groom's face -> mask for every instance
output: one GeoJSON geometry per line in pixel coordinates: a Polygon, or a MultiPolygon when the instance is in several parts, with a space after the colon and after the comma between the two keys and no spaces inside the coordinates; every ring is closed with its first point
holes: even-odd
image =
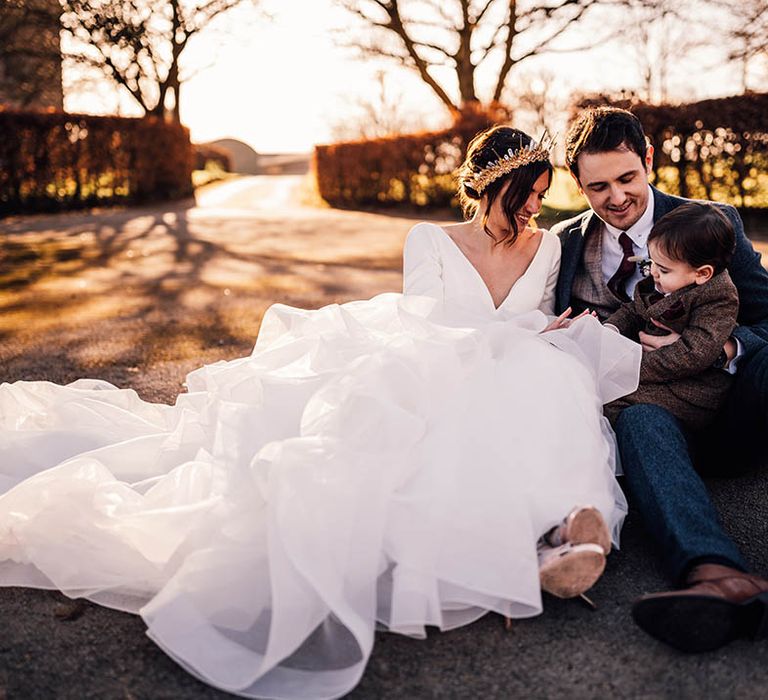
{"type": "Polygon", "coordinates": [[[652,147],[649,147],[645,160],[641,159],[636,152],[627,149],[623,149],[594,153],[581,153],[578,157],[578,183],[580,191],[584,194],[593,210],[603,221],[622,230],[626,230],[639,220],[648,205],[648,176],[652,159],[652,147]]]}

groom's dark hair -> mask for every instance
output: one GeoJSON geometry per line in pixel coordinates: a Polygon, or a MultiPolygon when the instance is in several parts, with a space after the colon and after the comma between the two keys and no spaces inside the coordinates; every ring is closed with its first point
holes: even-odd
{"type": "Polygon", "coordinates": [[[640,120],[629,111],[614,107],[602,106],[604,107],[589,108],[579,113],[567,132],[565,144],[566,164],[577,179],[579,175],[577,159],[581,153],[598,153],[619,150],[628,150],[636,153],[644,161],[647,149],[647,142],[640,120]]]}

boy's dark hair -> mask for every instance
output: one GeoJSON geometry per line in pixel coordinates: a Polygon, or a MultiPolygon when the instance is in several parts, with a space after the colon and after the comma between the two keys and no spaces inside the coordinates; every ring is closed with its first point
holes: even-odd
{"type": "Polygon", "coordinates": [[[677,261],[685,262],[695,268],[705,265],[712,265],[716,274],[725,269],[730,262],[735,245],[735,232],[732,224],[725,214],[715,205],[701,202],[689,202],[679,206],[664,216],[654,225],[648,238],[648,243],[655,242],[666,256],[677,261]]]}
{"type": "Polygon", "coordinates": [[[579,175],[577,159],[581,153],[598,153],[617,150],[628,150],[636,153],[644,162],[647,150],[647,141],[641,123],[635,115],[628,111],[620,108],[604,106],[581,111],[569,128],[565,142],[565,154],[566,164],[577,179],[579,175]]]}

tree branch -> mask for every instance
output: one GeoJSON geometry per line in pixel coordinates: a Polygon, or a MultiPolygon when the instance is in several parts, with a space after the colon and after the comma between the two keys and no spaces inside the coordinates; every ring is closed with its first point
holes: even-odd
{"type": "Polygon", "coordinates": [[[475,24],[480,24],[483,18],[490,7],[494,4],[495,0],[489,0],[486,4],[475,17],[474,20],[475,24]]]}
{"type": "Polygon", "coordinates": [[[456,56],[452,53],[447,50],[443,47],[435,44],[419,41],[414,41],[414,45],[417,47],[421,47],[432,50],[436,51],[444,56],[449,59],[455,60],[456,56]]]}
{"type": "MultiPolygon", "coordinates": [[[[124,87],[145,112],[162,110],[166,94],[171,89],[175,91],[178,105],[179,61],[188,44],[190,38],[207,27],[215,18],[248,0],[59,0],[62,8],[61,24],[64,32],[71,36],[75,43],[94,52],[102,70],[119,86],[124,87]]],[[[173,116],[178,120],[178,108],[173,116]]]]}
{"type": "MultiPolygon", "coordinates": [[[[424,59],[420,56],[412,39],[406,29],[402,21],[399,9],[398,0],[391,0],[388,4],[388,12],[390,19],[391,29],[402,41],[409,56],[413,62],[422,79],[433,91],[444,104],[454,113],[458,111],[458,108],[444,90],[431,75],[428,69],[428,65],[424,59]]],[[[373,0],[380,3],[379,0],[373,0]]]]}
{"type": "Polygon", "coordinates": [[[483,0],[343,0],[335,0],[369,28],[379,31],[383,37],[397,38],[397,49],[378,42],[372,45],[359,38],[352,44],[365,53],[395,59],[415,70],[423,81],[454,114],[466,103],[477,102],[475,83],[477,68],[497,50],[503,55],[493,88],[492,101],[499,101],[511,70],[516,64],[550,48],[595,5],[625,6],[642,0],[541,0],[523,5],[516,0],[483,0]],[[452,62],[452,71],[458,84],[459,102],[450,98],[444,84],[432,75],[431,68],[452,62]],[[473,43],[481,33],[483,37],[482,44],[473,49],[473,43]],[[406,12],[416,7],[412,20],[406,12]],[[495,19],[498,11],[505,13],[503,19],[495,19]],[[522,39],[523,31],[532,42],[522,39]],[[521,53],[521,43],[527,48],[521,53]],[[449,34],[435,34],[438,30],[449,34]]]}
{"type": "Polygon", "coordinates": [[[499,73],[494,91],[492,101],[499,102],[509,73],[515,62],[512,58],[512,47],[516,36],[517,8],[517,4],[516,0],[509,0],[507,11],[507,20],[506,22],[507,34],[504,46],[504,59],[501,67],[499,73]]]}

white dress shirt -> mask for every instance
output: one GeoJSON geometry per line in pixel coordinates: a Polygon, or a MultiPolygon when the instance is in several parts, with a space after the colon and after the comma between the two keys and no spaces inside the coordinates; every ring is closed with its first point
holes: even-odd
{"type": "MultiPolygon", "coordinates": [[[[648,259],[647,239],[653,226],[654,206],[653,193],[649,185],[648,190],[648,203],[646,209],[638,221],[632,226],[624,231],[604,222],[602,241],[602,271],[603,277],[606,282],[615,274],[623,258],[623,250],[618,240],[621,233],[625,231],[632,241],[635,255],[648,259]]],[[[643,278],[639,265],[626,284],[625,289],[628,296],[632,298],[636,284],[643,278]]]]}

